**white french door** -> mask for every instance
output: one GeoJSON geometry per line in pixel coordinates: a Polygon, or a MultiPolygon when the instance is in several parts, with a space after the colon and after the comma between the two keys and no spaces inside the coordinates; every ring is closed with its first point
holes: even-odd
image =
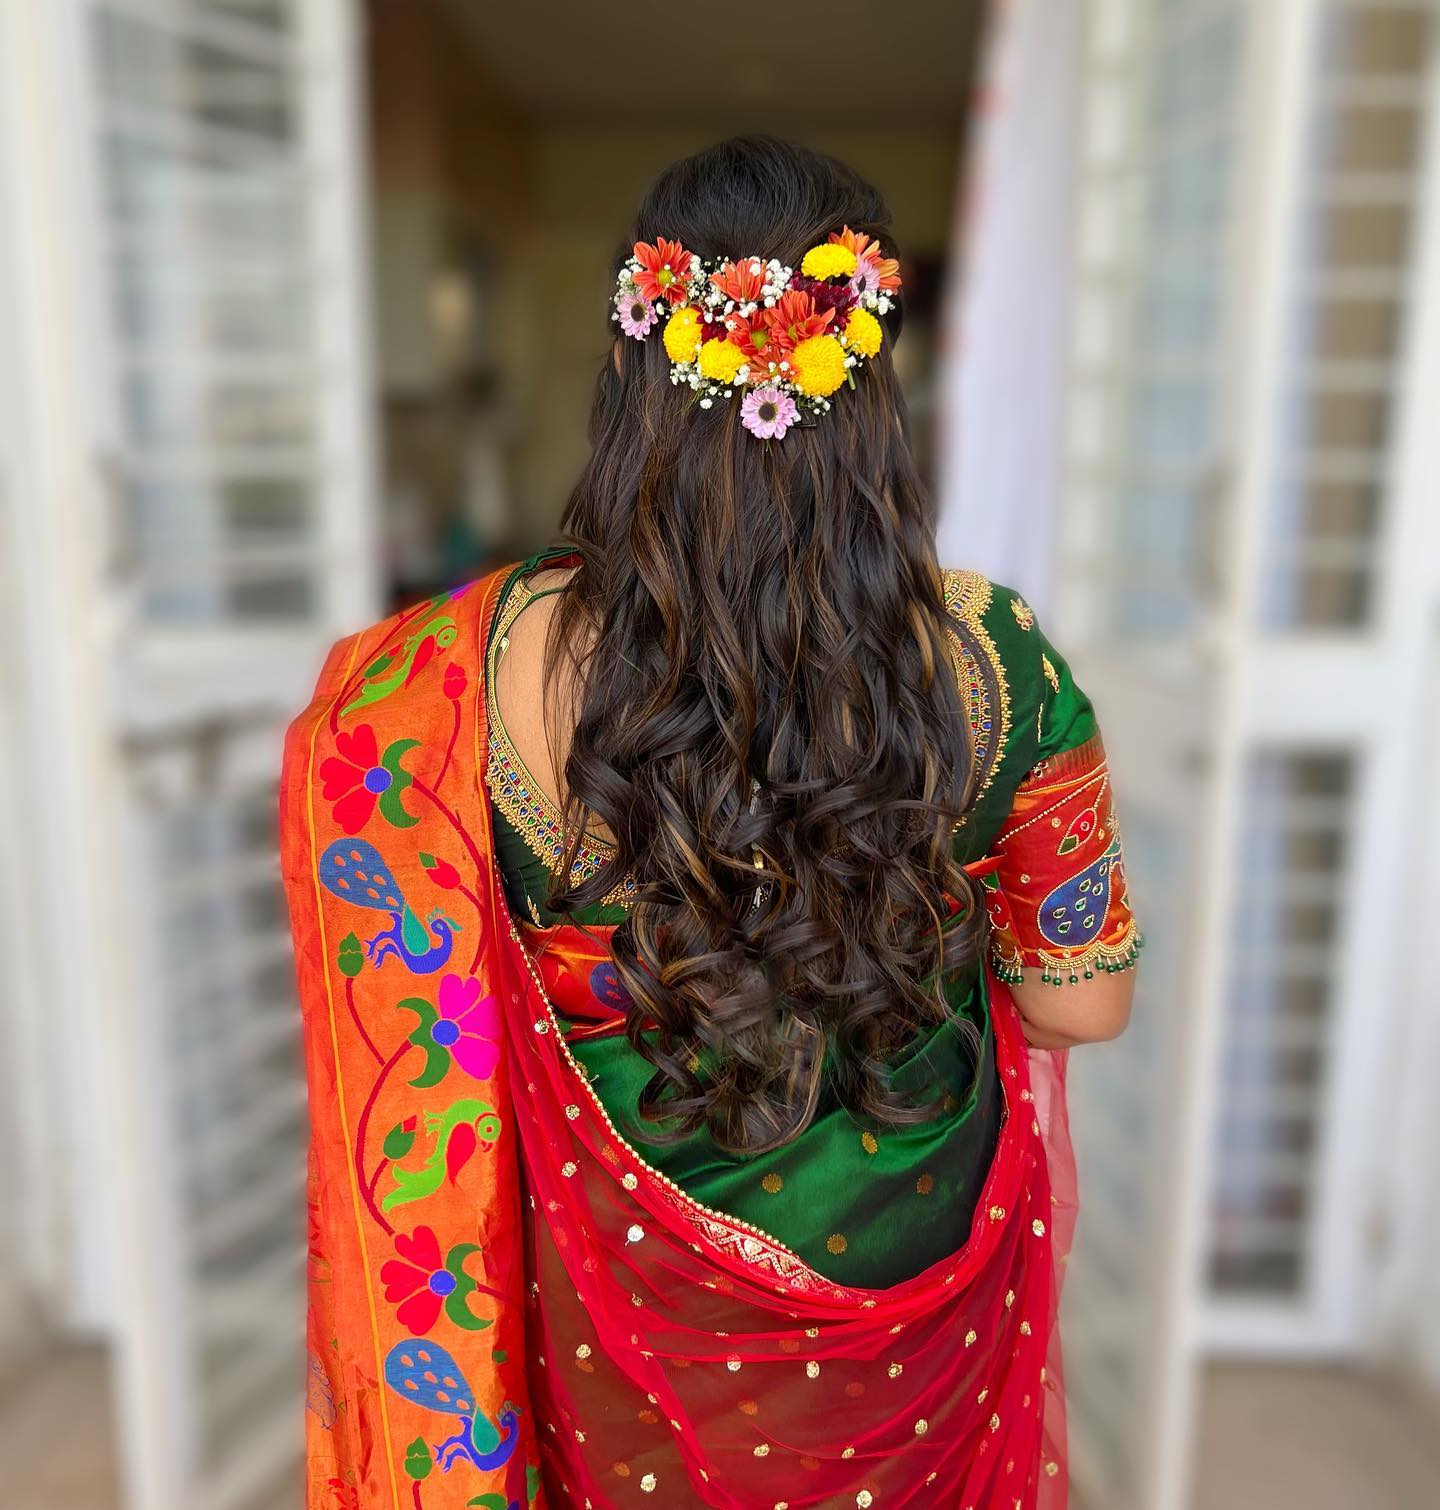
{"type": "Polygon", "coordinates": [[[304,1089],[274,831],[280,731],[306,695],[327,642],[376,614],[376,551],[357,80],[357,8],[343,0],[13,0],[0,6],[0,222],[10,252],[0,293],[0,329],[13,328],[0,370],[21,411],[0,433],[6,532],[17,548],[19,598],[10,609],[23,655],[21,785],[45,796],[13,814],[30,841],[33,910],[65,921],[33,963],[53,994],[33,1059],[68,1120],[55,1263],[70,1322],[114,1337],[127,1503],[135,1510],[267,1510],[297,1500],[302,1347],[304,1089]]]}
{"type": "Polygon", "coordinates": [[[1360,1345],[1370,1238],[1380,1224],[1372,1192],[1385,1050],[1402,981],[1394,936],[1407,841],[1404,801],[1421,747],[1427,611],[1436,577],[1427,561],[1423,394],[1434,392],[1437,350],[1437,7],[1429,0],[1092,0],[1074,281],[1069,460],[1057,632],[1096,689],[1121,792],[1133,891],[1149,935],[1134,1029],[1109,1051],[1075,1057],[1073,1103],[1082,1172],[1082,1225],[1066,1298],[1077,1479],[1106,1509],[1165,1510],[1185,1499],[1194,1362],[1219,1348],[1274,1356],[1345,1352],[1360,1345]]]}
{"type": "Polygon", "coordinates": [[[1436,185],[1440,153],[1440,6],[1428,0],[1295,0],[1267,21],[1286,65],[1275,77],[1266,248],[1274,276],[1252,340],[1263,383],[1248,451],[1250,490],[1243,499],[1258,535],[1244,576],[1244,613],[1235,619],[1236,745],[1242,772],[1234,864],[1240,877],[1227,938],[1223,1041],[1218,1062],[1205,1308],[1199,1334],[1212,1349],[1341,1355],[1362,1346],[1386,1214],[1375,1178],[1385,1119],[1387,1059],[1402,1013],[1406,963],[1398,930],[1413,834],[1405,806],[1425,740],[1423,686],[1436,572],[1424,548],[1435,483],[1427,479],[1440,281],[1436,185]]]}

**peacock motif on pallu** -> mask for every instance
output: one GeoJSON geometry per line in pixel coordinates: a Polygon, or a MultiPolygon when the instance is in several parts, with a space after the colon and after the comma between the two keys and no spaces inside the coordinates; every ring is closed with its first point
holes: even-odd
{"type": "Polygon", "coordinates": [[[378,968],[387,958],[398,958],[411,974],[431,974],[443,968],[450,959],[458,924],[438,908],[432,910],[423,923],[405,898],[388,864],[373,844],[361,839],[339,839],[327,846],[318,865],[319,878],[328,891],[355,906],[383,911],[390,916],[390,926],[373,936],[365,945],[365,956],[372,966],[378,968]]]}
{"type": "Polygon", "coordinates": [[[462,1458],[483,1472],[504,1466],[514,1453],[519,1437],[518,1410],[507,1400],[500,1412],[498,1422],[493,1422],[478,1409],[473,1392],[458,1363],[444,1346],[410,1337],[395,1344],[385,1358],[384,1378],[392,1390],[423,1409],[456,1417],[460,1424],[458,1432],[433,1446],[435,1460],[444,1472],[462,1458]]]}

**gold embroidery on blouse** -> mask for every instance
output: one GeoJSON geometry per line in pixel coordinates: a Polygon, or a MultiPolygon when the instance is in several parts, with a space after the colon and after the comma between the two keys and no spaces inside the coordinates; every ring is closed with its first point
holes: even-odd
{"type": "Polygon", "coordinates": [[[1054,665],[1047,654],[1042,654],[1042,668],[1046,678],[1053,690],[1058,694],[1061,690],[1060,678],[1054,665]]]}
{"type": "MultiPolygon", "coordinates": [[[[487,710],[491,733],[485,781],[497,809],[552,875],[557,873],[566,849],[562,811],[552,802],[518,754],[501,720],[496,693],[496,677],[500,661],[508,645],[509,630],[535,595],[523,579],[512,585],[493,630],[487,655],[486,676],[487,710]]],[[[615,846],[588,833],[583,839],[571,869],[571,882],[586,881],[615,857],[615,846]]],[[[603,905],[629,906],[636,888],[632,877],[627,877],[603,899],[603,905]]],[[[530,900],[531,916],[538,925],[540,920],[530,900]]]]}
{"type": "Polygon", "coordinates": [[[1011,599],[1011,608],[1016,621],[1023,630],[1028,631],[1033,628],[1035,620],[1034,612],[1021,597],[1016,596],[1011,599]]]}
{"type": "Polygon", "coordinates": [[[943,573],[946,611],[966,625],[989,664],[994,676],[995,694],[993,706],[989,684],[968,645],[953,630],[949,633],[977,765],[988,768],[974,799],[978,801],[989,788],[1003,759],[1011,724],[1011,701],[1004,665],[984,619],[993,597],[992,583],[980,573],[967,570],[946,569],[943,573]],[[989,759],[991,748],[996,753],[989,759]]]}

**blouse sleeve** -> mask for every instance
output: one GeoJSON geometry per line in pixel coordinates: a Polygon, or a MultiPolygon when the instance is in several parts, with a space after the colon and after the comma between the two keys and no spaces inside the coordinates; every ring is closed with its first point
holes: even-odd
{"type": "Polygon", "coordinates": [[[1092,703],[1076,684],[1067,664],[1034,624],[1033,614],[1015,612],[1026,633],[1020,655],[1039,659],[1028,674],[1040,677],[1037,759],[1016,788],[1011,807],[991,847],[999,862],[986,889],[992,925],[992,959],[997,976],[1018,984],[1025,969],[1040,969],[1042,981],[1058,985],[1133,967],[1143,943],[1132,914],[1108,764],[1092,703]]]}

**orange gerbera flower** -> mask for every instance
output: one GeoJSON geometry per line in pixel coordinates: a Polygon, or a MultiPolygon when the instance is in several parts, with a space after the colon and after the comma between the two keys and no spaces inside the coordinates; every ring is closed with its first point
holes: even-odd
{"type": "Polygon", "coordinates": [[[641,296],[651,301],[666,300],[672,305],[682,302],[688,295],[687,281],[691,257],[680,242],[658,238],[655,245],[637,241],[633,249],[634,257],[642,266],[634,275],[634,282],[641,296]]]}
{"type": "Polygon", "coordinates": [[[738,347],[751,367],[752,379],[757,381],[765,374],[769,361],[775,360],[779,346],[772,339],[768,318],[770,311],[759,310],[748,318],[733,312],[723,318],[730,342],[738,347]]]}
{"type": "Polygon", "coordinates": [[[774,307],[766,311],[766,322],[771,336],[766,348],[770,359],[774,361],[776,349],[783,357],[802,342],[823,333],[831,322],[833,310],[818,311],[809,293],[791,289],[781,295],[774,307]]]}
{"type": "Polygon", "coordinates": [[[852,231],[846,225],[841,232],[829,234],[828,242],[841,244],[855,254],[859,265],[855,277],[858,286],[874,291],[878,290],[895,291],[901,287],[898,260],[883,256],[878,242],[865,233],[852,231]]]}
{"type": "Polygon", "coordinates": [[[727,261],[719,272],[711,275],[710,281],[716,289],[737,303],[758,302],[765,279],[763,265],[758,258],[741,258],[738,262],[727,261]]]}

